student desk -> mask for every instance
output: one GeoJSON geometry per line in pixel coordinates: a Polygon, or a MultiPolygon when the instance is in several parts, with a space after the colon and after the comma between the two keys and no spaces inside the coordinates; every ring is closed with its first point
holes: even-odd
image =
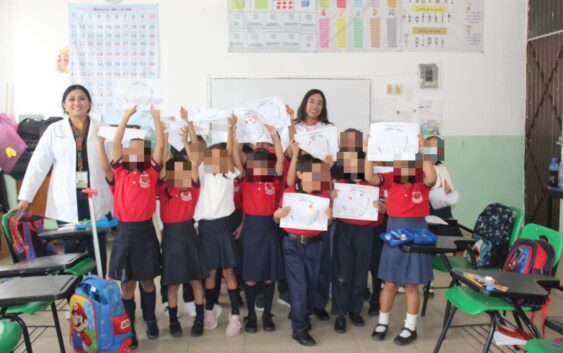
{"type": "MultiPolygon", "coordinates": [[[[92,229],[81,229],[83,230],[75,229],[64,229],[60,230],[53,230],[42,232],[38,234],[39,239],[46,241],[57,240],[75,240],[86,239],[92,236],[92,229]]],[[[99,235],[103,235],[107,233],[110,228],[98,228],[97,230],[99,235]]]]}
{"type": "Polygon", "coordinates": [[[51,273],[61,272],[73,266],[80,261],[87,257],[87,253],[70,253],[72,254],[54,255],[39,257],[31,260],[23,261],[10,265],[4,266],[0,266],[0,278],[20,276],[24,276],[45,275],[51,273]]]}
{"type": "Polygon", "coordinates": [[[29,303],[39,301],[51,301],[51,308],[61,353],[65,353],[65,348],[56,308],[54,301],[60,299],[65,299],[69,297],[73,291],[80,278],[76,276],[64,275],[52,276],[18,277],[4,280],[0,285],[0,317],[15,320],[22,328],[27,353],[32,353],[31,343],[27,327],[23,320],[17,314],[6,314],[7,308],[11,306],[29,303]]]}

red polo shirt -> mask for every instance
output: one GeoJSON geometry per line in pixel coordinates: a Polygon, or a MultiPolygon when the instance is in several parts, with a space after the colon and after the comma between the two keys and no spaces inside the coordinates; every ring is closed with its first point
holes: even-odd
{"type": "Polygon", "coordinates": [[[160,180],[157,186],[157,190],[160,202],[160,215],[163,223],[175,223],[193,220],[194,211],[199,197],[200,188],[199,184],[192,184],[192,187],[188,188],[167,188],[166,183],[162,180],[160,180]]]}
{"type": "Polygon", "coordinates": [[[282,185],[282,177],[275,177],[272,182],[255,182],[244,179],[240,184],[242,196],[242,206],[244,214],[263,216],[272,216],[277,207],[279,200],[278,201],[279,190],[283,190],[282,185]]]}
{"type": "Polygon", "coordinates": [[[397,184],[393,182],[393,178],[385,176],[385,184],[388,189],[387,214],[392,217],[401,218],[418,218],[427,216],[430,210],[429,203],[429,193],[430,189],[422,183],[408,184],[397,184]]]}

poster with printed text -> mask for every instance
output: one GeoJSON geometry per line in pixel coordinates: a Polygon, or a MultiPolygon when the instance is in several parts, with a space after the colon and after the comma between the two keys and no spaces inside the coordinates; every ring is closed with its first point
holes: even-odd
{"type": "Polygon", "coordinates": [[[116,5],[93,5],[69,4],[70,70],[70,76],[71,82],[81,84],[88,88],[92,97],[92,112],[111,112],[123,109],[123,101],[112,94],[116,81],[123,80],[143,82],[159,78],[159,42],[158,5],[150,4],[116,5]]]}

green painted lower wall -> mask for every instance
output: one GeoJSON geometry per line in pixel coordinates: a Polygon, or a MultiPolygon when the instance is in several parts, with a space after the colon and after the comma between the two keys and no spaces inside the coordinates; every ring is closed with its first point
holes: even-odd
{"type": "Polygon", "coordinates": [[[463,224],[472,227],[478,215],[489,203],[498,202],[511,206],[523,208],[524,198],[523,194],[524,184],[524,144],[522,136],[456,136],[454,137],[444,137],[446,154],[445,162],[455,187],[460,193],[460,202],[453,210],[453,215],[463,224]]]}

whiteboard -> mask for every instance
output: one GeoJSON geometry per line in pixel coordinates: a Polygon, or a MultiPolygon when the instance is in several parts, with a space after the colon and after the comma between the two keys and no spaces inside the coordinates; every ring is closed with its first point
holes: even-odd
{"type": "Polygon", "coordinates": [[[211,107],[223,109],[230,109],[238,107],[248,101],[273,96],[279,96],[294,109],[296,113],[305,93],[312,88],[320,89],[325,95],[327,103],[329,121],[336,125],[340,132],[350,128],[358,129],[368,134],[371,112],[371,79],[363,78],[245,78],[223,77],[210,77],[209,82],[208,100],[211,107]]]}

